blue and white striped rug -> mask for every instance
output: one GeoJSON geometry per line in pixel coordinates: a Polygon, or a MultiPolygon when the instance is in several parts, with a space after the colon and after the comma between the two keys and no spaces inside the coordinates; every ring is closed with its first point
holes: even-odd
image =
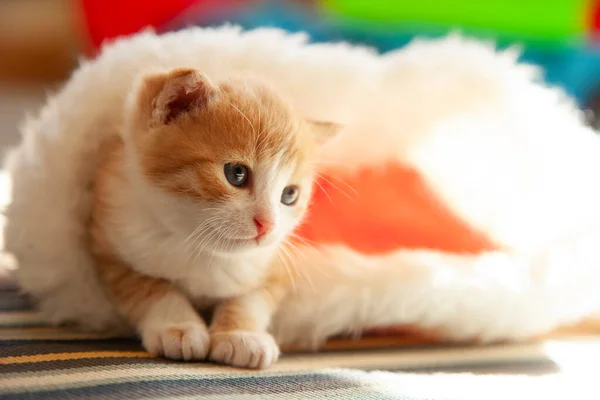
{"type": "MultiPolygon", "coordinates": [[[[574,395],[573,388],[583,389],[581,379],[587,379],[587,374],[577,373],[568,382],[549,350],[554,345],[559,359],[576,353],[589,355],[590,382],[595,383],[597,360],[600,355],[600,340],[589,336],[554,342],[468,347],[420,345],[399,345],[387,348],[367,349],[329,350],[318,353],[286,353],[278,364],[267,371],[246,371],[203,363],[181,363],[150,357],[135,340],[105,338],[44,325],[15,285],[6,279],[0,282],[0,399],[276,399],[413,399],[588,398],[574,395]],[[547,397],[567,394],[571,392],[571,397],[547,397]]],[[[571,364],[584,370],[582,361],[574,360],[571,364]]],[[[581,392],[586,396],[599,392],[588,389],[581,392]]]]}

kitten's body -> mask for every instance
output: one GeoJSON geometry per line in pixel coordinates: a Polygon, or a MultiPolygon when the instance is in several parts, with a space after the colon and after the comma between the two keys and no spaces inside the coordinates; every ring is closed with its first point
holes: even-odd
{"type": "Polygon", "coordinates": [[[99,169],[95,182],[91,229],[91,247],[103,286],[125,320],[140,334],[146,350],[172,359],[201,360],[209,354],[214,361],[244,367],[267,367],[278,358],[279,350],[274,340],[267,332],[271,316],[287,290],[287,280],[275,258],[278,245],[302,218],[310,198],[317,144],[336,129],[333,125],[305,121],[295,116],[291,108],[273,92],[262,85],[245,80],[231,80],[215,85],[193,69],[176,69],[171,71],[143,76],[130,92],[125,108],[121,138],[115,140],[99,169]],[[215,309],[209,333],[207,325],[196,310],[215,309]],[[228,176],[230,169],[239,173],[228,176]]]}
{"type": "Polygon", "coordinates": [[[358,117],[357,110],[366,108],[370,103],[370,89],[380,78],[372,72],[379,69],[379,64],[368,50],[334,44],[307,44],[307,36],[299,34],[289,34],[273,29],[244,32],[237,27],[197,28],[162,35],[146,32],[107,45],[96,59],[84,61],[61,90],[49,97],[48,102],[35,117],[27,120],[22,129],[24,141],[8,155],[6,164],[11,177],[11,203],[5,213],[9,222],[5,228],[5,249],[18,260],[18,279],[22,289],[37,300],[37,305],[45,320],[53,324],[75,323],[91,331],[113,329],[119,318],[95,277],[94,263],[86,247],[87,235],[86,223],[90,217],[92,205],[91,191],[106,144],[117,139],[123,122],[123,110],[127,94],[135,77],[151,66],[169,69],[187,67],[197,68],[216,80],[248,74],[264,80],[293,102],[293,107],[305,116],[315,119],[325,118],[346,123],[352,117],[358,117]],[[318,91],[306,82],[318,83],[318,91]]]}

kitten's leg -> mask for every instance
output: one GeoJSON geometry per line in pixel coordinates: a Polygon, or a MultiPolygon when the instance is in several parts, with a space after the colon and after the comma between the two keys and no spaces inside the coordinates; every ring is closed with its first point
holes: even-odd
{"type": "Polygon", "coordinates": [[[100,274],[113,297],[120,311],[141,336],[144,347],[151,354],[177,360],[202,360],[206,358],[209,348],[209,337],[206,324],[193,307],[189,300],[177,289],[173,285],[166,281],[142,275],[114,260],[106,259],[98,261],[100,274]]]}
{"type": "Polygon", "coordinates": [[[284,288],[280,286],[269,286],[242,296],[226,300],[219,304],[215,309],[210,329],[211,349],[209,358],[215,362],[245,368],[266,368],[276,362],[279,356],[279,348],[271,334],[267,332],[272,315],[285,292],[284,288]]]}

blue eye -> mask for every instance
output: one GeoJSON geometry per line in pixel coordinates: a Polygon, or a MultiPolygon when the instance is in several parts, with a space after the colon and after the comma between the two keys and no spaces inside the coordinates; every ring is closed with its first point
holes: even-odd
{"type": "Polygon", "coordinates": [[[224,165],[224,170],[225,176],[227,180],[232,186],[239,187],[243,187],[247,184],[249,177],[249,169],[245,165],[239,164],[234,164],[228,163],[224,165]]]}
{"type": "Polygon", "coordinates": [[[290,206],[296,203],[298,199],[299,195],[299,190],[298,186],[292,185],[285,187],[282,193],[281,200],[282,204],[290,206]]]}

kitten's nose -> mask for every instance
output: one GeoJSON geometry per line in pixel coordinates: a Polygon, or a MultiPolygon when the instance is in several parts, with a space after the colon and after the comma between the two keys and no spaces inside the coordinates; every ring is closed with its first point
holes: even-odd
{"type": "Polygon", "coordinates": [[[274,227],[274,222],[268,219],[261,217],[256,216],[255,218],[254,216],[254,221],[257,231],[257,238],[265,235],[272,231],[274,227]]]}

